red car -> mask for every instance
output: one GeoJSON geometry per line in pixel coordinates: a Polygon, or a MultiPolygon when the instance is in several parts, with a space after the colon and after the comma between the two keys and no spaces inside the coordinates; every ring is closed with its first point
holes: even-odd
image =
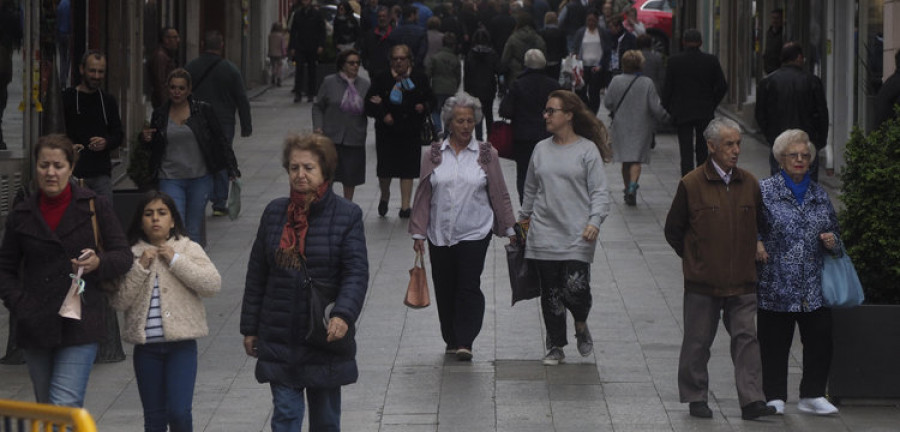
{"type": "Polygon", "coordinates": [[[672,8],[669,0],[636,0],[633,5],[637,11],[637,19],[644,24],[647,32],[653,39],[653,49],[660,52],[665,53],[669,53],[669,45],[672,35],[672,8]]]}

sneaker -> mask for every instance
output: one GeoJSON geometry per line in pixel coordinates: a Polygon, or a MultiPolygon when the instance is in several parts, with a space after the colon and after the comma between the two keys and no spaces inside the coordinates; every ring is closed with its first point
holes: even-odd
{"type": "Polygon", "coordinates": [[[220,217],[229,215],[227,210],[219,209],[214,209],[212,214],[213,214],[214,217],[220,217]]]}
{"type": "Polygon", "coordinates": [[[785,402],[784,400],[776,399],[774,400],[768,401],[766,404],[767,406],[774,407],[777,415],[782,415],[784,414],[785,402]]]}
{"type": "Polygon", "coordinates": [[[541,362],[545,365],[554,366],[564,362],[565,356],[562,348],[556,347],[551,347],[541,362]]]}
{"type": "Polygon", "coordinates": [[[585,324],[585,326],[582,332],[576,331],[575,335],[577,342],[577,349],[582,357],[586,357],[590,355],[593,351],[593,343],[591,335],[589,330],[585,324]]]}
{"type": "Polygon", "coordinates": [[[471,350],[467,348],[461,347],[456,350],[456,356],[459,361],[471,361],[473,357],[473,354],[471,350]]]}
{"type": "Polygon", "coordinates": [[[798,409],[802,412],[820,415],[829,415],[838,413],[838,409],[824,397],[820,397],[816,398],[801,398],[798,403],[798,409]]]}
{"type": "Polygon", "coordinates": [[[455,355],[457,352],[457,348],[454,347],[450,345],[447,345],[445,349],[445,354],[450,355],[455,355]]]}

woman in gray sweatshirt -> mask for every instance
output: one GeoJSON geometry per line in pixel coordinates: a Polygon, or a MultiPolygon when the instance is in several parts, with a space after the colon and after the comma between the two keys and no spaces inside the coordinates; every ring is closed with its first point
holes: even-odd
{"type": "Polygon", "coordinates": [[[578,352],[584,357],[592,353],[592,339],[586,323],[592,300],[590,289],[590,265],[593,259],[600,226],[608,213],[610,200],[603,166],[612,156],[605,127],[588,109],[577,95],[567,90],[558,90],[551,93],[546,103],[543,117],[551,137],[539,142],[536,146],[528,168],[524,189],[524,199],[518,218],[529,226],[526,248],[526,258],[534,261],[541,283],[541,309],[547,331],[547,353],[543,360],[545,365],[558,365],[564,358],[563,346],[567,345],[565,311],[569,310],[574,317],[578,352]]]}

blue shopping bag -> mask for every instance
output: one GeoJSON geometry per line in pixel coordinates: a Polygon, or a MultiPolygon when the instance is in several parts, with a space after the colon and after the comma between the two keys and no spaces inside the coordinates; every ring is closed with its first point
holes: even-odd
{"type": "Polygon", "coordinates": [[[841,257],[834,257],[826,252],[825,256],[822,277],[822,285],[823,295],[826,306],[833,308],[845,308],[858,306],[864,302],[864,294],[860,281],[850,258],[848,254],[844,253],[841,257]]]}

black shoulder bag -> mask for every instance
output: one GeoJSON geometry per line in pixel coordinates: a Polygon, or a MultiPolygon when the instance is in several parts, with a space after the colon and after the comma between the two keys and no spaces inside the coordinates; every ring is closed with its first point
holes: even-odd
{"type": "Polygon", "coordinates": [[[308,331],[305,337],[307,344],[336,355],[354,356],[356,351],[355,334],[355,322],[347,322],[348,330],[343,338],[331,342],[327,342],[327,333],[330,316],[341,287],[332,284],[328,284],[318,281],[314,281],[311,277],[306,264],[306,259],[301,256],[300,260],[304,278],[301,282],[301,287],[306,290],[308,298],[308,331]]]}
{"type": "Polygon", "coordinates": [[[614,110],[610,112],[610,118],[613,119],[615,114],[615,112],[617,112],[635,81],[638,79],[638,76],[635,76],[626,89],[616,106],[614,110]]]}

